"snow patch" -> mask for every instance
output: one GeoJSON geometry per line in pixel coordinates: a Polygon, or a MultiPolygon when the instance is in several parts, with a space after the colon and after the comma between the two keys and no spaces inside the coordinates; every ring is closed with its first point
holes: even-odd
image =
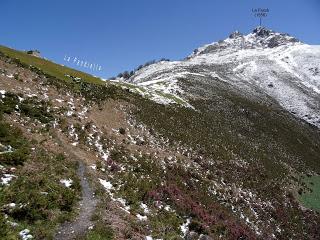
{"type": "Polygon", "coordinates": [[[71,186],[73,182],[73,180],[69,178],[70,179],[61,179],[60,182],[61,183],[64,185],[66,186],[64,187],[69,187],[67,188],[71,187],[71,186]]]}
{"type": "Polygon", "coordinates": [[[0,90],[1,98],[5,98],[6,91],[4,90],[0,90]]]}
{"type": "Polygon", "coordinates": [[[99,178],[100,183],[102,184],[105,189],[109,191],[112,190],[113,186],[110,182],[99,178]]]}
{"type": "Polygon", "coordinates": [[[29,229],[25,229],[19,232],[19,236],[20,236],[22,240],[26,240],[34,238],[33,237],[30,233],[29,235],[30,231],[29,229]]]}
{"type": "Polygon", "coordinates": [[[144,215],[137,214],[136,217],[141,221],[146,221],[147,220],[147,216],[142,216],[144,215]]]}
{"type": "Polygon", "coordinates": [[[16,176],[11,174],[4,174],[2,178],[1,176],[1,180],[0,184],[5,185],[7,186],[16,176]]]}
{"type": "Polygon", "coordinates": [[[180,226],[180,229],[182,233],[182,237],[185,237],[189,229],[189,225],[191,221],[190,219],[187,219],[185,223],[180,226]]]}
{"type": "Polygon", "coordinates": [[[145,214],[151,213],[150,212],[150,211],[147,205],[143,203],[141,203],[140,206],[143,210],[145,214]]]}

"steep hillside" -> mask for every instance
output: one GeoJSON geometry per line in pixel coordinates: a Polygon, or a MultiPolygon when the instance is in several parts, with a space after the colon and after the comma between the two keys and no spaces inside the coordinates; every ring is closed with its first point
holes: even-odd
{"type": "Polygon", "coordinates": [[[233,33],[225,40],[206,45],[194,51],[194,53],[184,60],[172,62],[163,61],[139,70],[128,80],[140,86],[146,86],[152,91],[165,90],[186,99],[209,97],[213,93],[205,88],[221,86],[238,92],[255,100],[275,102],[296,116],[320,128],[320,61],[320,46],[311,46],[300,42],[296,39],[286,34],[277,33],[264,28],[258,27],[251,34],[243,35],[238,32],[233,33]],[[206,85],[202,88],[198,83],[206,85]],[[190,84],[194,86],[190,88],[190,84]]]}
{"type": "Polygon", "coordinates": [[[183,61],[175,62],[162,61],[140,69],[126,82],[122,78],[102,85],[100,80],[39,58],[6,48],[0,47],[0,108],[1,112],[0,135],[0,238],[11,239],[243,239],[319,239],[320,148],[318,76],[317,47],[306,46],[290,36],[278,34],[265,29],[256,29],[254,33],[244,36],[234,33],[227,40],[204,46],[183,61]],[[291,62],[280,64],[287,53],[291,62]],[[294,65],[303,61],[303,66],[294,65]]]}

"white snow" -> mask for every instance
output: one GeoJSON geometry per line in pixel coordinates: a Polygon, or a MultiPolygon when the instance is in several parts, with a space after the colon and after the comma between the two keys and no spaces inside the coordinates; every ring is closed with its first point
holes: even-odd
{"type": "Polygon", "coordinates": [[[147,205],[143,203],[141,203],[140,206],[143,210],[145,214],[148,214],[150,211],[147,205]]]}
{"type": "MultiPolygon", "coordinates": [[[[320,54],[320,46],[312,46],[298,42],[289,42],[277,47],[270,48],[260,43],[255,34],[251,33],[241,38],[235,39],[228,38],[221,44],[226,47],[207,53],[200,53],[205,49],[219,43],[209,44],[199,49],[198,53],[192,55],[188,59],[181,61],[161,62],[150,65],[139,70],[135,74],[129,81],[144,89],[144,95],[149,97],[158,103],[167,104],[175,101],[168,96],[173,96],[185,102],[187,95],[182,88],[184,79],[190,76],[209,79],[213,76],[239,90],[248,96],[266,99],[270,97],[276,101],[285,109],[293,113],[298,117],[316,126],[320,127],[320,54]],[[203,70],[199,72],[193,72],[193,68],[200,66],[203,70]],[[242,48],[241,41],[245,42],[246,48],[242,48]],[[163,94],[172,94],[167,96],[163,94]],[[222,66],[222,70],[218,69],[222,66]]],[[[266,41],[275,35],[280,35],[276,33],[265,40],[266,41]]],[[[293,38],[288,36],[288,40],[293,38]]]]}
{"type": "Polygon", "coordinates": [[[4,174],[2,178],[1,176],[1,180],[0,184],[5,185],[9,185],[9,184],[12,180],[12,179],[17,176],[10,174],[4,174]]]}
{"type": "Polygon", "coordinates": [[[130,205],[129,207],[126,203],[126,200],[122,198],[115,198],[113,193],[110,191],[113,190],[113,186],[112,183],[103,179],[99,178],[99,180],[100,182],[109,194],[112,200],[120,203],[123,207],[119,207],[128,213],[130,214],[130,205]]]}
{"type": "Polygon", "coordinates": [[[30,98],[37,97],[37,94],[26,94],[26,96],[30,98]]]}
{"type": "Polygon", "coordinates": [[[136,217],[141,221],[146,221],[147,220],[147,216],[142,216],[144,215],[137,214],[136,217]]]}
{"type": "Polygon", "coordinates": [[[120,204],[124,206],[120,208],[124,209],[123,210],[130,214],[130,206],[128,206],[125,199],[121,198],[113,198],[112,196],[112,200],[116,201],[120,203],[122,203],[120,204]]]}
{"type": "Polygon", "coordinates": [[[74,112],[69,110],[69,111],[66,112],[66,116],[72,116],[74,112]]]}
{"type": "Polygon", "coordinates": [[[8,223],[13,227],[17,227],[18,225],[18,223],[10,221],[7,221],[7,223],[8,223]]]}
{"type": "Polygon", "coordinates": [[[169,211],[173,211],[169,205],[166,205],[164,208],[164,210],[169,211]]]}
{"type": "Polygon", "coordinates": [[[99,178],[100,183],[103,185],[106,190],[110,191],[113,187],[111,183],[110,182],[99,178]]]}
{"type": "MultiPolygon", "coordinates": [[[[179,66],[180,62],[174,62],[162,61],[155,64],[150,65],[137,71],[132,79],[133,84],[131,83],[125,82],[127,86],[130,86],[129,89],[145,97],[149,98],[158,103],[163,104],[170,104],[172,103],[179,104],[186,107],[193,107],[180,95],[183,91],[178,85],[178,79],[184,77],[185,77],[189,74],[196,75],[201,75],[203,74],[193,73],[186,71],[184,72],[174,71],[175,67],[179,66]],[[157,74],[163,72],[163,74],[157,76],[157,74]]],[[[120,83],[125,81],[123,80],[124,79],[118,79],[114,82],[120,83]]],[[[127,87],[123,86],[125,88],[127,87]]]]}
{"type": "MultiPolygon", "coordinates": [[[[152,236],[146,236],[146,240],[153,240],[152,236]]],[[[161,239],[154,239],[157,240],[163,240],[161,239]]]]}
{"type": "Polygon", "coordinates": [[[29,235],[30,231],[29,229],[25,229],[21,231],[20,230],[19,234],[22,240],[26,240],[34,238],[33,237],[30,233],[29,235]]]}
{"type": "Polygon", "coordinates": [[[73,139],[77,142],[79,140],[78,135],[76,132],[76,131],[72,123],[69,128],[69,134],[72,138],[73,136],[73,139]]]}
{"type": "Polygon", "coordinates": [[[98,151],[101,156],[102,159],[106,161],[108,159],[109,155],[109,151],[104,149],[102,144],[100,142],[100,136],[98,136],[96,141],[95,143],[95,147],[96,147],[98,151]]]}
{"type": "Polygon", "coordinates": [[[5,98],[6,91],[4,90],[0,90],[1,98],[5,98]]]}
{"type": "Polygon", "coordinates": [[[16,204],[14,203],[11,203],[4,205],[10,208],[15,208],[16,206],[16,204]]]}
{"type": "Polygon", "coordinates": [[[73,182],[73,180],[69,178],[70,179],[61,179],[60,182],[61,183],[64,185],[66,185],[64,186],[69,188],[72,184],[73,182]]]}
{"type": "Polygon", "coordinates": [[[189,227],[188,227],[191,221],[190,219],[187,219],[185,223],[180,226],[180,229],[183,235],[181,236],[184,237],[187,233],[187,232],[189,229],[189,227]]]}
{"type": "Polygon", "coordinates": [[[14,151],[14,149],[10,146],[12,145],[9,145],[5,146],[0,143],[0,147],[4,148],[5,151],[0,152],[0,154],[10,153],[14,151]]]}

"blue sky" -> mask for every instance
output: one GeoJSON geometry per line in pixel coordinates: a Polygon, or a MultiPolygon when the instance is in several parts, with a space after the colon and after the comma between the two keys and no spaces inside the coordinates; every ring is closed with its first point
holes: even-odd
{"type": "Polygon", "coordinates": [[[102,66],[102,70],[94,72],[82,67],[78,69],[103,77],[111,77],[125,70],[131,70],[140,64],[152,59],[167,58],[174,60],[181,59],[188,55],[196,48],[204,44],[226,38],[231,32],[238,30],[244,33],[248,33],[260,23],[251,13],[251,8],[269,8],[270,12],[268,17],[264,21],[264,25],[274,30],[288,33],[309,44],[320,44],[320,0],[314,0],[192,0],[33,0],[0,0],[0,23],[0,44],[22,50],[39,49],[43,56],[56,62],[78,68],[75,64],[71,64],[64,61],[65,54],[76,57],[102,66]]]}

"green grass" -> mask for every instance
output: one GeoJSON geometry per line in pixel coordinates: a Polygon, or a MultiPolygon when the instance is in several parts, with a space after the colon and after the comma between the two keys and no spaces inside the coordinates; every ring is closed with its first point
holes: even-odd
{"type": "MultiPolygon", "coordinates": [[[[42,100],[40,100],[36,97],[25,97],[23,101],[19,101],[19,96],[16,94],[9,92],[7,92],[4,99],[1,100],[0,105],[0,117],[1,117],[3,113],[10,114],[15,111],[19,112],[24,116],[26,116],[32,119],[36,119],[42,123],[49,123],[49,122],[54,120],[52,113],[48,111],[48,107],[50,106],[50,102],[46,102],[42,100]],[[18,106],[18,108],[15,107],[18,106]]],[[[21,94],[20,97],[22,96],[21,94]]]]}
{"type": "Polygon", "coordinates": [[[0,185],[0,239],[18,239],[18,232],[25,228],[30,229],[33,236],[37,239],[50,239],[59,223],[71,218],[75,211],[74,207],[79,199],[80,193],[80,187],[79,180],[76,174],[77,165],[74,161],[67,159],[61,154],[54,154],[44,150],[40,144],[24,137],[22,131],[18,128],[13,126],[9,123],[5,122],[3,114],[11,114],[15,110],[15,105],[18,105],[22,116],[27,116],[32,119],[36,119],[43,123],[49,123],[54,117],[47,110],[46,104],[34,98],[25,99],[25,101],[19,102],[17,95],[10,93],[6,93],[6,97],[0,102],[0,143],[5,146],[10,146],[14,149],[10,152],[0,154],[0,164],[6,169],[16,168],[13,174],[17,177],[10,182],[9,186],[0,185]],[[74,181],[72,187],[67,188],[60,183],[60,179],[67,179],[70,178],[74,181]],[[18,226],[14,228],[6,221],[17,222],[18,226]],[[15,203],[16,207],[12,209],[5,206],[10,203],[15,203]],[[30,151],[33,146],[34,151],[30,151]],[[6,214],[7,219],[3,218],[6,214]]]}
{"type": "Polygon", "coordinates": [[[56,78],[70,82],[73,80],[65,75],[69,75],[74,77],[78,77],[85,81],[90,83],[101,84],[106,84],[102,80],[91,75],[74,69],[57,64],[45,59],[32,56],[24,52],[8,48],[4,46],[0,46],[0,52],[13,59],[19,59],[20,62],[26,66],[33,66],[42,70],[46,74],[56,77],[56,78]]]}
{"type": "MultiPolygon", "coordinates": [[[[0,45],[0,57],[5,61],[23,68],[28,69],[36,73],[40,77],[45,77],[45,83],[55,87],[63,92],[68,91],[72,91],[77,96],[81,95],[88,101],[92,101],[98,104],[108,99],[126,99],[133,94],[123,90],[118,86],[112,83],[108,84],[100,79],[86,73],[69,68],[52,62],[47,60],[29,55],[24,52],[15,50],[0,45]],[[76,76],[82,79],[80,80],[75,80],[76,76]],[[65,76],[67,75],[72,77],[65,76]]],[[[19,75],[15,79],[19,82],[19,75]]],[[[38,116],[38,113],[34,112],[34,116],[38,116]]],[[[29,112],[30,109],[25,109],[29,112]]]]}
{"type": "Polygon", "coordinates": [[[85,237],[79,239],[84,240],[110,240],[114,239],[114,236],[113,231],[110,226],[106,226],[99,222],[99,223],[95,225],[93,229],[88,231],[85,237]]]}
{"type": "Polygon", "coordinates": [[[12,150],[14,151],[3,154],[0,155],[0,164],[3,165],[9,165],[13,166],[22,165],[27,159],[30,151],[29,148],[29,144],[26,139],[22,136],[20,129],[15,128],[11,127],[8,123],[0,122],[0,143],[6,146],[10,146],[14,149],[12,150]]]}
{"type": "Polygon", "coordinates": [[[33,236],[37,239],[49,239],[54,233],[58,224],[63,222],[72,218],[75,213],[75,206],[79,199],[80,195],[80,183],[75,171],[77,166],[75,162],[65,159],[63,155],[52,155],[41,149],[38,149],[35,156],[28,157],[23,166],[18,167],[15,175],[18,177],[11,181],[9,186],[4,186],[0,187],[0,219],[5,213],[8,217],[8,221],[19,223],[18,228],[12,229],[6,221],[0,224],[0,232],[5,231],[9,228],[8,236],[12,232],[26,228],[30,229],[33,236]],[[73,184],[69,189],[60,183],[60,179],[67,179],[69,178],[73,179],[73,184]],[[5,207],[8,203],[15,203],[17,206],[12,209],[5,207]]]}
{"type": "Polygon", "coordinates": [[[308,208],[319,211],[320,213],[320,177],[318,174],[317,176],[305,177],[303,180],[309,189],[305,192],[304,192],[298,197],[302,204],[307,208],[308,208]]]}

